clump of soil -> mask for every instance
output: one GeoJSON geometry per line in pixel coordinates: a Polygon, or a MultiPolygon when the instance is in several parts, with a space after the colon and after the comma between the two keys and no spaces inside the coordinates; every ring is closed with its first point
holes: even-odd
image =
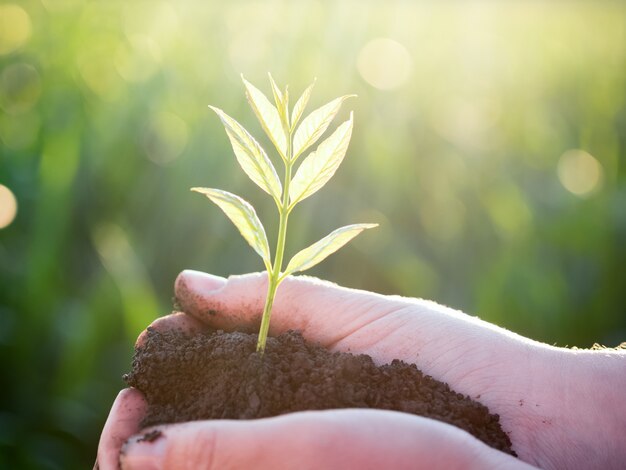
{"type": "Polygon", "coordinates": [[[145,343],[136,351],[131,372],[123,377],[127,383],[145,393],[149,408],[142,425],[146,426],[202,419],[254,419],[298,411],[343,408],[374,408],[401,411],[444,421],[467,431],[490,446],[513,455],[509,438],[500,427],[498,415],[491,414],[485,406],[450,389],[448,385],[423,374],[415,365],[396,360],[387,365],[376,366],[369,356],[329,351],[319,346],[307,343],[299,333],[293,331],[268,339],[264,356],[255,353],[256,335],[238,332],[209,331],[191,336],[178,331],[158,332],[149,328],[145,343]]]}

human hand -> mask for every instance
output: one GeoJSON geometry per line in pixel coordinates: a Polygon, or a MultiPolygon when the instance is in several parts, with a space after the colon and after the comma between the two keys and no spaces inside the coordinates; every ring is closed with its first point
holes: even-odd
{"type": "MultiPolygon", "coordinates": [[[[150,430],[140,431],[140,422],[148,406],[139,390],[129,388],[120,392],[113,406],[101,437],[98,455],[99,469],[138,469],[269,468],[422,468],[432,469],[465,468],[487,469],[492,468],[531,468],[509,455],[490,448],[459,428],[431,419],[391,411],[358,409],[315,411],[288,414],[273,418],[244,421],[212,420],[157,426],[158,433],[153,441],[150,430]]],[[[192,334],[203,329],[204,325],[190,316],[180,312],[157,319],[150,327],[156,330],[180,329],[192,334]]],[[[137,339],[137,347],[141,346],[145,339],[145,332],[137,339]]]]}
{"type": "MultiPolygon", "coordinates": [[[[606,352],[600,362],[597,355],[586,351],[569,351],[536,343],[474,318],[427,301],[390,297],[342,288],[309,278],[288,278],[282,285],[274,306],[271,334],[276,334],[289,329],[300,329],[306,338],[333,349],[370,354],[378,364],[396,358],[415,363],[426,373],[449,384],[455,390],[477,398],[500,416],[503,428],[509,431],[514,448],[523,460],[545,468],[567,468],[616,465],[620,461],[613,444],[624,421],[610,418],[601,406],[588,401],[586,395],[594,386],[596,397],[599,389],[593,379],[605,378],[617,366],[624,365],[624,354],[606,352]]],[[[329,447],[317,453],[347,458],[350,449],[357,449],[356,456],[365,457],[367,462],[376,462],[375,456],[407,455],[411,466],[435,456],[469,458],[483,468],[502,465],[501,461],[481,461],[478,456],[511,459],[510,466],[522,463],[492,449],[452,426],[453,432],[465,437],[461,441],[444,431],[450,426],[425,419],[375,409],[301,413],[251,422],[209,421],[174,425],[161,446],[173,455],[180,455],[181,449],[192,455],[208,451],[198,436],[244,436],[248,431],[252,442],[238,450],[250,449],[258,463],[258,445],[262,445],[266,459],[278,453],[285,463],[285,442],[300,458],[306,455],[291,429],[302,424],[311,429],[327,429],[333,437],[337,423],[323,415],[333,416],[337,413],[357,413],[349,420],[360,424],[336,441],[338,454],[329,447]],[[379,436],[412,435],[404,425],[410,419],[413,438],[406,449],[399,447],[382,451],[381,446],[394,444],[379,436]],[[278,435],[286,435],[289,439],[266,444],[262,437],[272,427],[278,435]],[[364,422],[376,423],[383,432],[375,438],[364,435],[364,422]],[[437,436],[432,444],[425,436],[437,436]]],[[[225,279],[187,271],[177,279],[177,296],[184,310],[212,326],[225,329],[258,324],[267,280],[264,274],[237,276],[225,279]]],[[[134,409],[141,409],[141,396],[131,389],[118,402],[135,404],[134,409]]],[[[615,400],[616,392],[604,388],[599,399],[615,400]]],[[[105,427],[101,449],[115,440],[105,427]]],[[[137,442],[129,447],[126,462],[138,448],[149,447],[137,442]]],[[[111,425],[108,429],[132,431],[119,424],[111,425]]],[[[305,449],[316,448],[315,439],[305,442],[305,449]]],[[[118,404],[109,420],[115,423],[115,410],[124,408],[118,404]]],[[[320,454],[309,462],[319,466],[320,454]]]]}

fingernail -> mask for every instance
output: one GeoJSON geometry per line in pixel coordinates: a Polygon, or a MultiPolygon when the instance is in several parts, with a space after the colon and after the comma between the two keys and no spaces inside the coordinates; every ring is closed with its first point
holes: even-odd
{"type": "Polygon", "coordinates": [[[196,294],[206,295],[222,288],[226,284],[227,280],[222,277],[198,271],[190,270],[184,270],[178,277],[176,281],[176,291],[177,295],[183,294],[187,291],[190,291],[196,294]]]}
{"type": "Polygon", "coordinates": [[[120,456],[120,466],[122,470],[160,470],[164,468],[164,459],[166,447],[166,440],[165,436],[161,435],[155,439],[146,437],[147,435],[132,436],[123,447],[120,456]]]}

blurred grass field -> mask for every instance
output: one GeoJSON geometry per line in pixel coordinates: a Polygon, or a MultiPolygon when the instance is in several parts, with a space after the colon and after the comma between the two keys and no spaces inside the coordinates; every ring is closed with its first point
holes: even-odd
{"type": "Polygon", "coordinates": [[[90,469],[101,427],[130,362],[135,336],[153,319],[170,311],[174,277],[185,267],[226,275],[262,270],[262,264],[220,211],[188,188],[195,186],[219,187],[241,195],[253,203],[273,240],[277,216],[272,201],[240,172],[220,122],[206,106],[213,103],[235,117],[271,150],[245,99],[239,73],[268,93],[267,71],[296,96],[317,76],[309,111],[339,95],[357,92],[359,98],[346,103],[337,124],[355,110],[355,131],[345,162],[324,190],[304,202],[292,216],[288,255],[349,222],[378,222],[380,227],[357,238],[354,243],[312,270],[311,274],[353,287],[436,300],[549,344],[587,347],[596,342],[612,345],[626,340],[626,13],[624,2],[434,2],[384,1],[81,2],[76,0],[29,0],[0,3],[0,352],[0,468],[90,469]]]}

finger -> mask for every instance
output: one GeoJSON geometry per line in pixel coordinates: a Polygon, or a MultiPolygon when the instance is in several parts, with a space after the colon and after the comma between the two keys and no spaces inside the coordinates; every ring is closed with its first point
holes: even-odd
{"type": "Polygon", "coordinates": [[[97,455],[97,467],[101,470],[117,470],[119,467],[119,456],[120,450],[124,442],[131,436],[139,431],[139,425],[146,412],[147,404],[142,394],[137,390],[132,388],[128,388],[121,391],[116,398],[113,404],[100,438],[97,455]]]}
{"type": "MultiPolygon", "coordinates": [[[[150,328],[156,331],[163,332],[170,330],[178,330],[191,335],[199,332],[206,328],[206,325],[204,324],[196,318],[183,312],[176,312],[159,318],[152,322],[148,328],[150,328]]],[[[147,336],[147,328],[138,337],[134,346],[137,348],[141,347],[145,343],[147,336]]]]}
{"type": "Polygon", "coordinates": [[[294,413],[273,418],[245,421],[198,421],[159,427],[157,439],[146,439],[141,436],[134,436],[124,448],[120,461],[122,470],[169,469],[173,470],[244,468],[268,469],[315,468],[413,468],[435,469],[462,468],[495,468],[526,469],[530,467],[514,458],[489,447],[467,433],[453,426],[440,422],[395,412],[353,409],[294,413]]]}

